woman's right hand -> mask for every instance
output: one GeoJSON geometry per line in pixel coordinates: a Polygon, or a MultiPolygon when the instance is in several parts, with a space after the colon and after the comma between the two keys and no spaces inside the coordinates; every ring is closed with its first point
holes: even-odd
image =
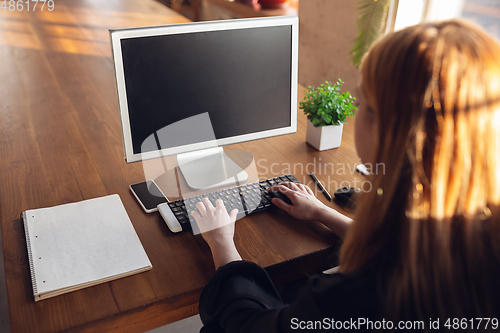
{"type": "Polygon", "coordinates": [[[270,191],[279,191],[288,197],[291,201],[292,205],[287,204],[283,200],[276,198],[272,198],[272,203],[277,207],[285,211],[295,218],[303,220],[315,220],[322,223],[333,231],[339,238],[343,239],[346,232],[349,226],[352,222],[352,219],[325,205],[320,200],[316,198],[312,190],[306,185],[288,182],[286,183],[282,183],[271,188],[270,191]]]}
{"type": "Polygon", "coordinates": [[[277,207],[285,211],[294,217],[301,220],[317,220],[321,217],[321,212],[329,209],[326,205],[321,202],[314,194],[312,190],[306,185],[298,183],[286,182],[273,187],[268,191],[274,191],[281,192],[289,198],[293,205],[288,204],[278,198],[273,198],[272,203],[277,207]]]}

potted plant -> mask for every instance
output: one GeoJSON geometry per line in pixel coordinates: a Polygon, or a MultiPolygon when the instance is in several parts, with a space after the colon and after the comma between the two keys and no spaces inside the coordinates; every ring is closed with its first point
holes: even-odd
{"type": "Polygon", "coordinates": [[[347,122],[347,117],[353,116],[353,110],[358,110],[353,102],[357,99],[348,92],[340,93],[340,87],[345,83],[339,78],[335,85],[327,81],[316,89],[309,86],[304,99],[298,104],[308,119],[306,141],[320,151],[339,147],[341,142],[343,124],[347,122]]]}

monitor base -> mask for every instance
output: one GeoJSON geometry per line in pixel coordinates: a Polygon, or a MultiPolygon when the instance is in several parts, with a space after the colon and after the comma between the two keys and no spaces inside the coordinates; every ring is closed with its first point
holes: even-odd
{"type": "Polygon", "coordinates": [[[223,147],[216,147],[177,155],[178,166],[184,177],[190,189],[195,190],[207,189],[235,184],[248,180],[248,174],[230,158],[224,152],[223,147]]]}

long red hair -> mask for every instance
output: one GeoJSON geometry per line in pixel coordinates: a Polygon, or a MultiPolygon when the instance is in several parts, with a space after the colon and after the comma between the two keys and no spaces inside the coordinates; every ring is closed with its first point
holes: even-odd
{"type": "Polygon", "coordinates": [[[385,164],[385,173],[371,176],[374,191],[364,194],[358,205],[355,221],[347,233],[340,257],[341,272],[352,272],[371,262],[376,262],[385,273],[387,290],[386,309],[388,315],[395,318],[409,317],[412,312],[422,319],[500,315],[500,149],[500,44],[481,29],[464,22],[453,20],[444,22],[416,25],[386,36],[372,47],[362,63],[362,85],[374,114],[378,139],[371,162],[385,164]]]}

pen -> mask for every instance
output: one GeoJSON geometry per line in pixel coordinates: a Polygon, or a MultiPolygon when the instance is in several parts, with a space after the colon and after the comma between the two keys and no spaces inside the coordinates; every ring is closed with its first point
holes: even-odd
{"type": "Polygon", "coordinates": [[[313,172],[310,172],[310,175],[311,177],[322,192],[329,201],[332,201],[332,197],[331,196],[323,185],[316,177],[313,172]]]}

